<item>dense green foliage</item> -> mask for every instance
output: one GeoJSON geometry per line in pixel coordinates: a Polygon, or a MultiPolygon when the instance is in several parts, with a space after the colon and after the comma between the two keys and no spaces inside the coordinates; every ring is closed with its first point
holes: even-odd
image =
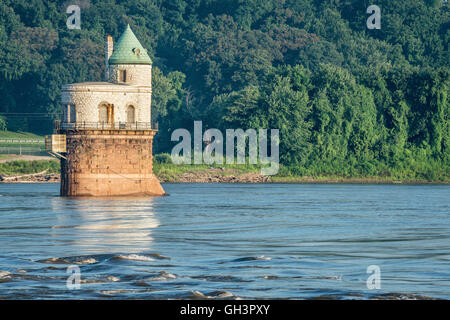
{"type": "Polygon", "coordinates": [[[0,163],[0,175],[4,175],[7,176],[12,175],[31,174],[43,172],[45,170],[47,170],[47,173],[59,173],[60,169],[59,161],[48,160],[35,160],[31,161],[19,160],[11,161],[3,163],[0,163]]]}
{"type": "Polygon", "coordinates": [[[203,128],[279,128],[282,172],[297,174],[383,175],[435,177],[449,176],[449,52],[448,47],[450,32],[449,6],[441,1],[421,0],[400,1],[376,0],[382,14],[380,30],[368,30],[366,26],[368,2],[359,0],[105,0],[80,0],[55,2],[47,0],[1,0],[0,8],[0,113],[10,113],[0,117],[0,130],[7,125],[9,130],[25,130],[42,133],[51,131],[51,120],[58,117],[61,84],[102,79],[104,38],[109,32],[116,40],[128,22],[154,61],[152,119],[160,124],[155,146],[156,152],[170,152],[172,145],[170,133],[177,128],[192,128],[194,120],[204,120],[203,128]],[[81,8],[81,30],[67,30],[66,5],[78,3],[81,8]],[[32,116],[17,116],[12,113],[36,113],[32,116]]]}

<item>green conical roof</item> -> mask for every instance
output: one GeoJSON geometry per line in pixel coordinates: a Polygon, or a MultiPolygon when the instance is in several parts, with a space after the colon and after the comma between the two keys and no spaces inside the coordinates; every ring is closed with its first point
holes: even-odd
{"type": "Polygon", "coordinates": [[[114,46],[113,53],[109,59],[109,64],[153,64],[147,52],[140,43],[131,29],[129,25],[127,25],[126,29],[121,36],[114,46]]]}

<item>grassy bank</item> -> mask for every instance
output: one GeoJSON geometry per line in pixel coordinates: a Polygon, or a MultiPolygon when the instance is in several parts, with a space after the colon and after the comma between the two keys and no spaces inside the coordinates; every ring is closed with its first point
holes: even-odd
{"type": "Polygon", "coordinates": [[[0,175],[4,175],[9,176],[25,174],[31,174],[41,172],[48,169],[47,173],[60,173],[60,165],[58,161],[50,160],[37,160],[29,161],[21,160],[12,161],[3,163],[0,163],[0,175]]]}
{"type": "MultiPolygon", "coordinates": [[[[445,162],[427,159],[422,159],[419,157],[412,157],[393,165],[374,163],[352,163],[346,162],[318,163],[310,164],[306,167],[298,166],[287,166],[281,165],[277,175],[269,177],[268,181],[279,183],[312,182],[339,182],[372,183],[421,182],[450,183],[450,166],[445,162]]],[[[172,181],[176,182],[179,177],[187,173],[198,174],[205,174],[209,172],[214,175],[226,176],[227,175],[260,174],[261,165],[229,165],[225,164],[201,165],[176,165],[171,163],[170,156],[166,154],[155,155],[154,172],[162,181],[172,181]]]]}
{"type": "Polygon", "coordinates": [[[153,171],[158,178],[163,181],[170,182],[178,182],[181,175],[187,174],[198,175],[205,175],[209,173],[223,177],[232,176],[237,176],[252,173],[259,174],[259,167],[251,165],[208,165],[204,164],[198,165],[182,165],[154,163],[153,171]]]}
{"type": "Polygon", "coordinates": [[[350,181],[391,182],[406,182],[410,181],[437,182],[450,182],[450,167],[441,162],[430,160],[430,161],[402,163],[394,166],[390,166],[379,164],[370,168],[362,167],[349,167],[344,165],[340,166],[336,164],[333,166],[325,164],[321,164],[313,165],[307,168],[297,167],[280,167],[280,171],[276,176],[272,177],[272,181],[281,182],[293,182],[313,179],[319,181],[327,180],[338,181],[350,181]]]}
{"type": "MultiPolygon", "coordinates": [[[[326,174],[317,172],[303,174],[303,175],[292,173],[288,168],[281,171],[276,175],[269,177],[268,181],[275,183],[372,183],[450,183],[450,178],[448,173],[438,172],[439,173],[421,172],[417,173],[409,172],[400,172],[393,170],[392,172],[384,171],[378,175],[373,175],[355,174],[355,176],[334,174],[330,173],[326,174]]],[[[253,173],[251,174],[260,175],[260,168],[255,166],[233,166],[225,165],[221,166],[199,165],[191,165],[155,164],[154,171],[158,178],[166,182],[176,182],[180,181],[180,177],[189,173],[195,176],[206,175],[210,175],[226,177],[231,175],[238,176],[253,173]]]]}
{"type": "Polygon", "coordinates": [[[39,140],[44,140],[44,137],[28,132],[15,132],[3,130],[0,130],[0,139],[15,139],[24,140],[28,139],[39,140]]]}
{"type": "MultiPolygon", "coordinates": [[[[440,167],[434,168],[437,164],[431,163],[427,166],[419,168],[415,171],[411,168],[383,168],[376,174],[366,174],[356,171],[352,173],[338,174],[331,172],[323,171],[318,167],[310,169],[280,166],[280,170],[278,174],[271,177],[266,181],[280,183],[297,183],[328,182],[337,183],[341,182],[366,183],[450,183],[449,167],[440,167]]],[[[220,178],[229,177],[233,176],[238,178],[244,175],[249,175],[260,176],[260,167],[256,165],[208,165],[204,164],[198,165],[176,165],[172,163],[165,157],[155,157],[153,170],[155,174],[161,181],[168,182],[178,182],[182,181],[187,182],[186,177],[195,178],[199,178],[202,181],[208,182],[209,177],[220,178]]],[[[19,160],[2,163],[0,163],[0,175],[15,175],[37,173],[49,168],[48,173],[58,173],[60,169],[58,160],[39,160],[29,161],[19,160]]]]}
{"type": "Polygon", "coordinates": [[[44,137],[32,133],[26,132],[22,132],[0,131],[0,160],[5,159],[15,154],[20,155],[38,155],[42,156],[46,155],[45,150],[45,142],[44,137]]]}

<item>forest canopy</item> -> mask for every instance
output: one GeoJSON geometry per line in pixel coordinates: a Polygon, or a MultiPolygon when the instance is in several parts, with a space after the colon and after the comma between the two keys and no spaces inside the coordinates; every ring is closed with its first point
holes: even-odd
{"type": "Polygon", "coordinates": [[[205,128],[279,128],[281,164],[296,174],[314,173],[349,175],[359,174],[380,175],[396,170],[402,174],[420,173],[424,177],[449,176],[449,51],[450,21],[447,1],[423,0],[398,1],[377,0],[376,4],[381,8],[381,29],[368,29],[366,25],[368,0],[80,0],[63,1],[35,0],[1,0],[0,5],[0,130],[27,131],[42,134],[52,132],[52,121],[61,117],[60,90],[64,83],[103,80],[105,36],[110,33],[116,40],[128,23],[153,59],[153,79],[152,120],[160,125],[155,146],[157,152],[170,152],[173,144],[170,140],[171,132],[178,128],[192,129],[194,120],[202,120],[205,128]],[[81,30],[68,30],[66,7],[76,3],[81,9],[81,30]]]}

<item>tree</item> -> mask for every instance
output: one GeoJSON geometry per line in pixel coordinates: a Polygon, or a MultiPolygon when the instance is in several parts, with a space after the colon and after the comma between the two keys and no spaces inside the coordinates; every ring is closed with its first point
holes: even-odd
{"type": "Polygon", "coordinates": [[[7,130],[7,124],[5,118],[2,116],[0,116],[0,131],[4,131],[7,130]]]}
{"type": "MultiPolygon", "coordinates": [[[[282,163],[295,164],[301,164],[305,163],[311,151],[310,138],[310,133],[311,125],[308,119],[310,112],[309,100],[307,87],[299,83],[296,91],[291,78],[274,75],[273,79],[265,89],[264,106],[262,116],[267,117],[267,128],[280,130],[280,159],[282,163]]],[[[298,78],[302,77],[304,81],[304,70],[298,68],[292,73],[301,73],[298,78]]]]}

